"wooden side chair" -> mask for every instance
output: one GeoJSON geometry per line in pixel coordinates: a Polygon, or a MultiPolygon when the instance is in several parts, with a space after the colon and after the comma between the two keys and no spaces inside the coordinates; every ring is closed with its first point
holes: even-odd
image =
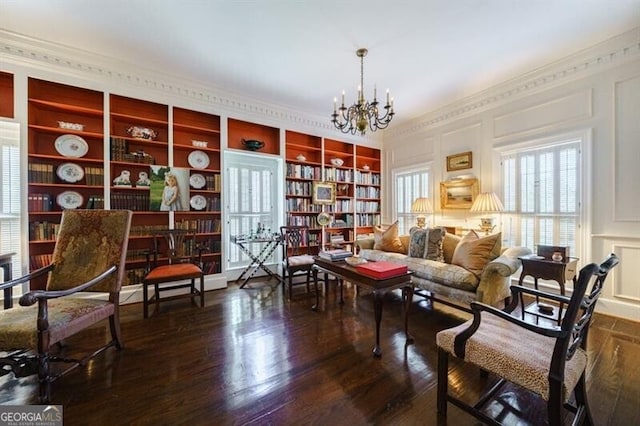
{"type": "Polygon", "coordinates": [[[153,303],[158,313],[160,302],[181,298],[191,298],[194,303],[197,296],[200,300],[200,306],[204,308],[204,276],[202,258],[202,252],[206,249],[198,244],[195,231],[182,229],[169,229],[156,232],[153,236],[153,249],[146,254],[147,261],[143,283],[143,318],[149,318],[149,305],[153,303]],[[176,294],[175,290],[189,288],[189,292],[176,294]],[[150,298],[148,286],[153,286],[154,293],[150,298]],[[161,297],[162,292],[173,292],[168,296],[161,297]],[[196,280],[200,282],[196,288],[196,280]]]}
{"type": "Polygon", "coordinates": [[[282,247],[283,295],[285,292],[285,283],[288,284],[289,297],[291,300],[294,281],[294,276],[299,275],[306,274],[306,281],[307,291],[309,291],[309,286],[311,277],[311,273],[314,262],[313,256],[310,251],[309,240],[309,226],[280,226],[282,247]]]}
{"type": "Polygon", "coordinates": [[[474,318],[459,326],[439,332],[436,337],[438,349],[438,372],[437,409],[440,419],[446,418],[447,402],[451,402],[487,424],[501,424],[482,410],[506,381],[531,391],[546,401],[549,425],[561,425],[565,408],[574,414],[573,424],[594,424],[588,405],[585,381],[587,361],[587,336],[593,312],[605,280],[610,270],[618,264],[619,260],[615,254],[611,254],[600,266],[594,263],[582,267],[571,298],[519,286],[512,286],[513,297],[512,302],[504,311],[476,302],[471,303],[474,318]],[[472,406],[448,392],[448,369],[449,354],[479,367],[482,371],[494,374],[501,379],[472,406]],[[560,327],[552,323],[547,327],[526,322],[512,312],[520,303],[522,293],[557,303],[564,303],[567,308],[560,327]]]}
{"type": "Polygon", "coordinates": [[[0,311],[0,351],[4,352],[0,362],[0,376],[12,372],[19,378],[37,373],[39,380],[39,397],[41,402],[49,402],[51,395],[51,383],[80,365],[86,365],[90,359],[112,346],[120,350],[124,347],[119,324],[119,294],[125,275],[125,262],[132,212],[122,210],[64,210],[62,216],[61,223],[50,265],[24,276],[2,284],[0,288],[18,285],[48,274],[46,290],[34,290],[23,295],[19,300],[19,306],[0,311]],[[60,356],[55,350],[67,338],[104,319],[109,319],[111,340],[91,354],[81,359],[72,359],[60,356]],[[78,292],[103,292],[109,295],[103,299],[79,297],[78,292]],[[54,372],[50,366],[54,362],[71,363],[62,372],[54,372]]]}

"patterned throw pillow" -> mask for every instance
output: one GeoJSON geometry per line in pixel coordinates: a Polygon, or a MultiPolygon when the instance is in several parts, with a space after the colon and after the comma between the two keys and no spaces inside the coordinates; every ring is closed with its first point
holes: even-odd
{"type": "Polygon", "coordinates": [[[406,253],[406,250],[398,236],[398,223],[397,221],[385,230],[376,226],[374,229],[374,250],[380,250],[389,252],[406,253]]]}
{"type": "Polygon", "coordinates": [[[465,235],[457,246],[453,255],[452,264],[460,266],[480,277],[486,265],[491,261],[499,256],[501,251],[501,233],[495,234],[480,238],[475,231],[471,231],[465,235]]]}
{"type": "Polygon", "coordinates": [[[416,258],[422,258],[425,252],[425,246],[426,240],[427,230],[417,227],[412,227],[410,230],[410,239],[408,252],[408,256],[416,258]]]}
{"type": "Polygon", "coordinates": [[[428,260],[444,262],[443,241],[446,231],[442,228],[426,228],[426,239],[424,253],[423,257],[428,260]]]}

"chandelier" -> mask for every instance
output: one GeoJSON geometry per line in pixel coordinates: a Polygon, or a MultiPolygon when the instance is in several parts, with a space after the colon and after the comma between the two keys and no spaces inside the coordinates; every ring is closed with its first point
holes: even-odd
{"type": "Polygon", "coordinates": [[[361,48],[356,51],[356,55],[360,58],[361,65],[360,76],[360,83],[357,100],[353,105],[346,107],[344,103],[345,91],[342,92],[342,99],[340,107],[337,106],[337,99],[334,97],[334,110],[332,116],[332,122],[336,128],[345,133],[354,134],[359,131],[361,135],[365,134],[367,127],[373,131],[387,128],[394,115],[393,104],[393,99],[389,97],[389,91],[386,92],[386,103],[383,108],[384,112],[381,116],[378,102],[376,96],[376,89],[374,85],[373,102],[366,102],[364,95],[363,72],[363,61],[368,52],[367,48],[361,48]]]}

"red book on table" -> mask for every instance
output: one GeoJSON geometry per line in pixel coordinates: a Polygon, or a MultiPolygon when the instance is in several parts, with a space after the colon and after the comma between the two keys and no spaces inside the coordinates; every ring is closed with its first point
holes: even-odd
{"type": "Polygon", "coordinates": [[[363,275],[377,279],[384,279],[389,278],[407,273],[408,269],[406,265],[401,265],[386,261],[377,261],[375,262],[369,262],[356,267],[357,271],[363,275]]]}

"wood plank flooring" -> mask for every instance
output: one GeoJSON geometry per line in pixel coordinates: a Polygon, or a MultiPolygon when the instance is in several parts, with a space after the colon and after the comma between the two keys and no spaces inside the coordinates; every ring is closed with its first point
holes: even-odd
{"type": "MultiPolygon", "coordinates": [[[[297,287],[293,301],[285,299],[275,281],[253,281],[244,290],[231,283],[229,289],[207,292],[205,309],[194,307],[186,299],[163,304],[159,313],[144,321],[140,304],[122,307],[122,325],[126,348],[120,352],[112,349],[53,384],[53,403],[64,405],[64,425],[284,425],[297,424],[340,425],[439,425],[436,413],[437,354],[434,336],[439,330],[459,324],[467,315],[439,305],[434,308],[421,298],[415,296],[408,325],[416,343],[406,347],[399,292],[388,295],[385,301],[381,329],[382,359],[372,357],[375,334],[372,296],[345,285],[345,305],[339,305],[339,292],[332,285],[322,297],[319,312],[310,310],[315,298],[297,287]]],[[[588,393],[597,425],[640,425],[640,324],[598,314],[590,334],[588,393]]],[[[509,424],[544,424],[546,408],[521,389],[506,388],[499,401],[487,408],[509,424]]],[[[37,404],[37,385],[34,377],[17,380],[10,375],[0,378],[0,404],[37,404]]],[[[474,398],[492,378],[484,379],[471,367],[452,361],[451,388],[464,397],[474,398]]],[[[107,339],[108,326],[86,330],[68,341],[65,351],[72,353],[92,348],[92,344],[107,339]]],[[[450,403],[448,425],[474,425],[479,423],[450,403]]]]}

